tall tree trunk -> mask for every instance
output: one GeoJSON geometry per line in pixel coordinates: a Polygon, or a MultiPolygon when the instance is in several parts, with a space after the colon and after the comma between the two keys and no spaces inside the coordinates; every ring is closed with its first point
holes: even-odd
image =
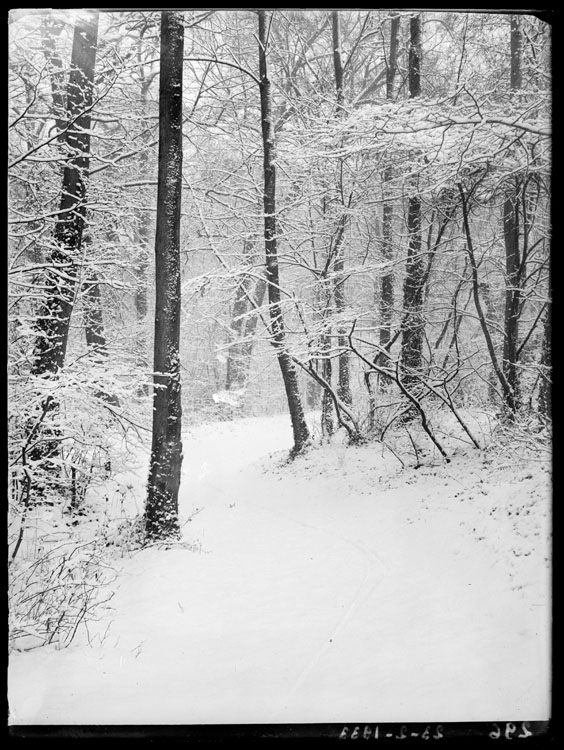
{"type": "Polygon", "coordinates": [[[522,87],[522,42],[521,19],[519,15],[511,15],[510,20],[510,53],[511,57],[510,76],[510,87],[511,91],[519,91],[522,87]]]}
{"type": "MultiPolygon", "coordinates": [[[[421,253],[421,201],[419,195],[415,194],[408,199],[408,252],[404,290],[404,313],[402,327],[402,348],[401,357],[402,377],[404,384],[408,386],[417,382],[422,366],[422,356],[424,327],[423,310],[425,265],[421,253]]],[[[410,99],[421,95],[421,18],[418,14],[410,18],[409,67],[408,74],[410,99]]]]}
{"type": "MultiPolygon", "coordinates": [[[[150,254],[151,234],[151,216],[145,205],[141,205],[136,211],[136,224],[135,231],[137,243],[137,250],[134,265],[134,270],[136,278],[136,285],[134,301],[137,319],[137,325],[135,347],[136,364],[142,372],[146,373],[148,369],[148,337],[147,324],[148,302],[148,271],[150,254]]],[[[144,36],[147,27],[143,27],[140,33],[138,52],[137,58],[139,63],[140,102],[142,111],[147,111],[148,105],[148,91],[153,80],[154,73],[147,78],[144,72],[142,56],[142,50],[145,43],[144,36]]],[[[149,179],[150,173],[149,158],[147,147],[152,135],[147,126],[141,134],[140,139],[142,145],[139,156],[139,171],[142,179],[149,179]]],[[[139,395],[149,395],[149,386],[148,382],[143,382],[138,389],[139,395]]]]}
{"type": "Polygon", "coordinates": [[[66,103],[66,97],[64,87],[64,76],[63,63],[56,47],[56,40],[60,35],[65,26],[65,20],[56,18],[50,13],[41,21],[41,32],[43,51],[46,61],[49,75],[56,131],[62,131],[65,123],[66,103]]]}
{"type": "MultiPolygon", "coordinates": [[[[345,261],[343,251],[346,216],[342,216],[340,222],[334,250],[335,256],[333,267],[333,291],[336,315],[343,315],[346,309],[345,268],[345,261]]],[[[350,386],[350,362],[347,332],[341,323],[337,325],[339,354],[338,359],[338,379],[337,394],[341,401],[348,405],[352,405],[352,396],[350,386]]]]}
{"type": "Polygon", "coordinates": [[[519,323],[521,294],[519,232],[519,206],[516,193],[519,189],[516,185],[515,192],[507,196],[504,203],[503,214],[504,237],[505,243],[505,302],[504,327],[503,370],[511,391],[510,396],[506,403],[510,410],[514,411],[519,407],[520,395],[518,365],[519,323]]]}
{"type": "Polygon", "coordinates": [[[418,196],[414,196],[409,199],[407,223],[408,227],[408,254],[404,292],[404,316],[402,328],[402,353],[401,357],[402,371],[402,378],[405,385],[418,382],[418,374],[421,370],[424,326],[422,311],[424,292],[423,278],[425,269],[421,253],[421,203],[418,196]]]}
{"type": "MultiPolygon", "coordinates": [[[[339,221],[334,248],[333,279],[333,290],[336,315],[343,315],[346,309],[345,269],[344,247],[345,249],[344,237],[346,221],[346,214],[343,214],[339,221]]],[[[338,377],[337,396],[347,405],[352,404],[352,396],[350,386],[350,362],[347,333],[341,324],[337,326],[339,351],[338,362],[338,377]]],[[[341,52],[341,40],[339,11],[332,10],[332,29],[333,57],[337,104],[337,117],[344,113],[344,73],[341,52]]],[[[341,176],[336,186],[337,195],[343,195],[342,173],[340,170],[341,176]]]]}
{"type": "MultiPolygon", "coordinates": [[[[521,301],[521,280],[524,269],[521,265],[520,250],[520,189],[519,182],[517,178],[514,184],[507,192],[503,207],[503,224],[505,248],[505,303],[504,328],[503,368],[510,390],[505,402],[510,413],[516,412],[520,404],[520,390],[518,366],[520,305],[521,301]]],[[[510,19],[510,50],[511,54],[510,71],[510,89],[513,95],[522,87],[522,39],[519,16],[512,15],[510,19]]]]}
{"type": "Polygon", "coordinates": [[[421,30],[421,15],[415,14],[410,19],[410,37],[408,55],[409,98],[414,98],[421,95],[421,75],[422,53],[421,30]]]}
{"type": "Polygon", "coordinates": [[[107,344],[104,332],[102,300],[98,278],[96,272],[90,272],[88,280],[84,283],[84,298],[85,318],[84,322],[86,343],[88,347],[94,351],[100,357],[105,357],[107,354],[107,344]]]}
{"type": "Polygon", "coordinates": [[[275,137],[271,98],[271,85],[268,75],[266,54],[267,44],[267,13],[263,10],[258,10],[260,95],[261,105],[261,118],[264,158],[264,222],[267,282],[270,311],[270,331],[273,344],[276,350],[284,384],[292,423],[294,442],[293,453],[297,454],[305,448],[309,441],[309,433],[300,396],[296,370],[287,349],[285,328],[281,304],[277,247],[276,198],[275,137]]]}
{"type": "MultiPolygon", "coordinates": [[[[394,273],[391,265],[383,272],[380,281],[379,310],[380,319],[379,332],[379,345],[381,349],[386,349],[391,337],[391,327],[394,304],[394,273]]],[[[382,220],[382,254],[384,261],[391,264],[393,258],[393,204],[389,196],[390,190],[389,186],[393,178],[393,169],[391,165],[387,165],[384,169],[382,176],[383,209],[382,220]]],[[[386,70],[386,97],[390,102],[394,97],[394,87],[397,67],[398,40],[400,24],[400,16],[396,15],[391,18],[390,39],[390,47],[386,70]]],[[[365,381],[368,387],[370,403],[370,419],[371,427],[375,428],[376,398],[371,379],[374,374],[374,370],[370,370],[365,373],[365,381]]],[[[380,351],[374,359],[374,363],[385,367],[387,357],[380,351]]],[[[384,389],[389,385],[389,381],[383,376],[378,376],[377,381],[379,389],[384,389]]]]}
{"type": "Polygon", "coordinates": [[[178,496],[182,461],[180,357],[179,353],[181,302],[180,230],[182,181],[182,103],[184,31],[181,12],[163,11],[161,15],[161,48],[159,106],[159,140],[157,218],[155,249],[155,278],[156,282],[152,448],[145,517],[146,536],[149,541],[179,536],[178,513],[178,496]]]}
{"type": "MultiPolygon", "coordinates": [[[[323,332],[320,338],[320,350],[322,355],[321,362],[321,374],[325,382],[332,388],[333,370],[333,363],[331,357],[331,331],[330,326],[326,327],[324,324],[323,332]]],[[[329,437],[335,432],[335,419],[333,398],[327,388],[323,388],[321,415],[321,431],[323,437],[329,437]]],[[[320,281],[324,281],[319,286],[319,292],[322,297],[322,319],[330,319],[333,313],[333,290],[324,273],[320,281]]]]}
{"type": "Polygon", "coordinates": [[[92,11],[76,21],[71,59],[71,68],[67,96],[67,115],[69,123],[66,139],[66,149],[69,155],[63,174],[60,210],[54,232],[56,248],[51,255],[52,268],[48,271],[46,280],[47,296],[37,322],[38,335],[32,372],[36,374],[56,373],[64,363],[78,276],[79,260],[85,216],[85,205],[90,159],[90,134],[94,73],[96,58],[99,16],[98,11],[92,11]]]}
{"type": "MultiPolygon", "coordinates": [[[[541,372],[540,376],[541,378],[538,399],[538,403],[539,413],[544,420],[551,420],[551,410],[552,402],[551,398],[552,392],[552,364],[551,353],[552,345],[551,312],[552,302],[549,298],[545,322],[543,343],[540,364],[541,372]]],[[[551,288],[548,293],[552,296],[551,288]]]]}
{"type": "MultiPolygon", "coordinates": [[[[394,275],[391,269],[387,269],[382,276],[381,281],[380,306],[380,318],[379,343],[381,347],[385,347],[389,342],[391,334],[391,320],[394,302],[394,275]]],[[[389,165],[384,168],[383,179],[383,195],[384,199],[382,233],[383,233],[382,252],[385,260],[390,262],[393,258],[392,242],[393,232],[393,203],[388,199],[389,185],[393,176],[393,168],[389,165]]],[[[397,64],[398,39],[400,20],[400,15],[391,18],[390,41],[390,49],[386,75],[386,100],[393,100],[394,94],[394,86],[397,64]]]]}

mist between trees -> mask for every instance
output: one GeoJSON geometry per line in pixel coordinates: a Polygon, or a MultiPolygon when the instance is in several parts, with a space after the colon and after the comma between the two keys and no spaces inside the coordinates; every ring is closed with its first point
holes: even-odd
{"type": "Polygon", "coordinates": [[[485,447],[464,416],[471,410],[489,413],[505,428],[547,439],[551,406],[550,167],[550,25],[533,15],[377,10],[183,11],[40,11],[12,12],[9,45],[9,427],[11,560],[21,554],[28,510],[42,504],[64,506],[74,518],[81,512],[89,486],[105,483],[124,462],[123,437],[153,444],[142,535],[149,541],[178,535],[177,500],[182,458],[181,429],[193,423],[289,411],[294,437],[293,457],[342,431],[350,442],[385,443],[394,451],[394,435],[422,428],[431,449],[447,462],[450,456],[438,427],[441,414],[450,413],[476,451],[485,447]],[[321,411],[321,434],[310,435],[304,414],[321,411]]]}

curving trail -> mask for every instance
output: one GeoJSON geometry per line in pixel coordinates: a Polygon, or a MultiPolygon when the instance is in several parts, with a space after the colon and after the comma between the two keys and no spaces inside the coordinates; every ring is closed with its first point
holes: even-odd
{"type": "Polygon", "coordinates": [[[203,724],[410,721],[497,721],[501,715],[545,719],[550,657],[546,641],[549,628],[548,586],[539,572],[526,597],[507,576],[505,562],[468,530],[477,528],[476,501],[454,504],[461,483],[444,472],[426,478],[420,473],[398,475],[372,448],[315,451],[290,465],[280,466],[292,441],[288,417],[276,417],[200,426],[185,433],[180,507],[186,545],[168,549],[147,549],[118,562],[121,566],[111,616],[90,628],[90,645],[83,639],[62,652],[51,647],[14,655],[10,661],[10,703],[12,724],[203,724]]]}

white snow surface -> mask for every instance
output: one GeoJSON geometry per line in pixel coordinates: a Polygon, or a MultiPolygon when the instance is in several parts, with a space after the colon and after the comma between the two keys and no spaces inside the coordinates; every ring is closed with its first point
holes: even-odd
{"type": "MultiPolygon", "coordinates": [[[[550,716],[550,480],[548,467],[539,462],[526,465],[516,454],[503,464],[474,449],[461,449],[448,465],[437,456],[419,468],[405,467],[378,443],[346,448],[338,443],[316,449],[290,463],[284,462],[292,439],[288,415],[209,424],[185,432],[180,508],[186,546],[152,547],[112,561],[119,570],[107,619],[90,625],[89,642],[84,632],[65,650],[52,645],[11,654],[9,668],[10,724],[184,724],[445,721],[547,720],[550,716]]],[[[142,465],[136,478],[140,504],[147,472],[142,465]]]]}

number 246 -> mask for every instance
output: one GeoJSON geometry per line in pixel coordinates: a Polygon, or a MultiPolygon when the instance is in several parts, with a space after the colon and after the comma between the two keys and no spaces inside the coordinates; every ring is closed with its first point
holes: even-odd
{"type": "MultiPolygon", "coordinates": [[[[514,735],[518,728],[514,723],[507,723],[505,726],[504,738],[508,739],[512,739],[512,735],[514,735]]],[[[532,736],[532,734],[528,729],[528,722],[521,722],[521,729],[522,733],[517,735],[517,738],[524,738],[532,736]]],[[[494,729],[489,733],[489,737],[493,739],[499,739],[502,735],[502,731],[499,726],[500,725],[494,723],[493,725],[494,729]]]]}

